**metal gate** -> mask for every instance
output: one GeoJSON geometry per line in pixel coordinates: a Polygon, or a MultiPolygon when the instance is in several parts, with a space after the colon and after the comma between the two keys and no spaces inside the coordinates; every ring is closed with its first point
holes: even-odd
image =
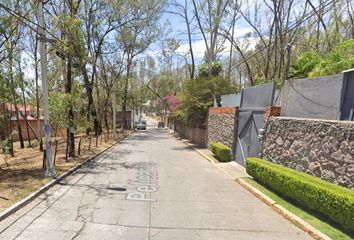
{"type": "Polygon", "coordinates": [[[343,82],[342,91],[342,96],[340,110],[340,120],[354,121],[354,100],[353,102],[354,96],[354,71],[353,69],[344,72],[343,82]]]}
{"type": "Polygon", "coordinates": [[[264,84],[253,87],[246,88],[242,90],[241,101],[240,107],[237,118],[236,148],[235,157],[236,162],[242,165],[245,165],[245,158],[255,156],[259,156],[261,145],[259,139],[259,130],[264,128],[264,117],[265,111],[267,106],[273,105],[275,87],[275,83],[267,83],[269,84],[264,84]]]}

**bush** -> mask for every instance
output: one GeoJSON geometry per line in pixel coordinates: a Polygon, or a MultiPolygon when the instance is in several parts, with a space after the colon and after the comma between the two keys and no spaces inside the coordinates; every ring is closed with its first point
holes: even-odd
{"type": "Polygon", "coordinates": [[[314,51],[309,51],[299,56],[291,70],[291,77],[300,78],[304,78],[308,77],[308,75],[316,66],[318,64],[324,59],[322,57],[318,52],[314,51]]]}
{"type": "Polygon", "coordinates": [[[2,153],[7,154],[9,154],[11,150],[11,143],[10,139],[6,138],[8,139],[6,139],[1,143],[2,153]]]}
{"type": "Polygon", "coordinates": [[[339,44],[326,55],[325,58],[316,65],[309,74],[309,77],[324,76],[328,75],[337,74],[345,70],[350,69],[354,67],[354,40],[349,40],[343,42],[339,44]]]}
{"type": "Polygon", "coordinates": [[[221,162],[227,162],[231,161],[231,151],[230,147],[226,146],[223,144],[219,142],[215,143],[212,143],[211,145],[211,149],[216,158],[221,162]]]}
{"type": "Polygon", "coordinates": [[[311,210],[320,215],[324,216],[340,226],[351,234],[354,234],[354,191],[322,180],[316,177],[263,160],[256,158],[248,158],[246,161],[246,167],[247,173],[251,175],[254,179],[267,186],[276,192],[292,200],[302,206],[311,210]]]}

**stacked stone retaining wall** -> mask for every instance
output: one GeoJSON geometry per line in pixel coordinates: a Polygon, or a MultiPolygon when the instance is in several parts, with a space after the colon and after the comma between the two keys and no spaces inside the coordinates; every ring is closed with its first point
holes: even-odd
{"type": "Polygon", "coordinates": [[[223,107],[219,108],[209,108],[208,117],[208,147],[210,147],[211,143],[216,142],[220,142],[227,146],[228,146],[234,150],[235,133],[235,129],[236,119],[237,108],[233,107],[223,107]]]}
{"type": "Polygon", "coordinates": [[[353,189],[354,189],[354,122],[310,119],[291,118],[279,117],[272,117],[268,120],[262,143],[262,153],[264,158],[270,161],[319,177],[324,180],[353,189]]]}

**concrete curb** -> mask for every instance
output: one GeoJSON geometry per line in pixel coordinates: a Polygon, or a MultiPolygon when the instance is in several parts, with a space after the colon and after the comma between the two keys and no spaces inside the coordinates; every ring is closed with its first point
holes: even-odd
{"type": "Polygon", "coordinates": [[[251,185],[242,179],[236,179],[235,181],[241,185],[243,187],[249,191],[259,199],[268,205],[272,207],[272,209],[281,215],[286,219],[299,228],[307,233],[312,237],[315,239],[320,240],[331,240],[331,238],[325,234],[321,232],[309,224],[299,217],[294,214],[290,212],[286,209],[278,204],[272,199],[267,196],[251,185]]]}
{"type": "Polygon", "coordinates": [[[205,154],[201,151],[194,147],[194,145],[187,142],[187,140],[185,140],[182,138],[175,135],[174,133],[170,132],[169,132],[171,135],[177,138],[185,144],[190,147],[200,155],[207,160],[215,165],[216,164],[219,162],[217,160],[210,157],[205,154]]]}
{"type": "MultiPolygon", "coordinates": [[[[177,138],[190,147],[200,155],[210,162],[216,167],[235,181],[243,187],[249,191],[255,196],[263,202],[271,207],[275,211],[281,215],[290,222],[294,225],[310,235],[312,237],[317,240],[331,240],[331,238],[318,230],[311,225],[307,223],[302,219],[289,211],[278,204],[272,199],[267,196],[242,179],[240,178],[233,178],[226,172],[217,165],[215,160],[206,155],[202,152],[194,147],[193,145],[188,143],[181,138],[177,138]]],[[[176,135],[170,132],[172,136],[176,135]]]]}
{"type": "Polygon", "coordinates": [[[32,193],[25,198],[8,208],[4,211],[0,213],[0,222],[7,218],[9,216],[13,214],[31,202],[36,198],[48,190],[56,184],[67,177],[72,174],[80,168],[94,159],[103,153],[107,151],[118,144],[128,136],[118,140],[110,146],[96,154],[90,157],[80,164],[73,167],[58,177],[54,179],[36,191],[32,193]]]}
{"type": "MultiPolygon", "coordinates": [[[[210,162],[215,165],[219,162],[218,161],[207,155],[201,151],[199,149],[195,148],[193,144],[190,144],[186,142],[184,142],[184,143],[190,147],[200,155],[204,158],[210,162]]],[[[183,142],[183,140],[181,141],[183,142]]]]}
{"type": "Polygon", "coordinates": [[[275,201],[270,198],[261,192],[257,189],[252,186],[242,179],[235,179],[235,181],[241,185],[243,187],[249,191],[254,195],[265,203],[270,206],[272,206],[276,204],[275,201]]]}

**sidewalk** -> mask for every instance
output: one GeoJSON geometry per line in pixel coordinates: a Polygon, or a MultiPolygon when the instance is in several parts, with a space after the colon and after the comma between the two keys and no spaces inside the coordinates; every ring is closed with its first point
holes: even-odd
{"type": "Polygon", "coordinates": [[[246,177],[250,177],[247,173],[245,168],[241,166],[234,161],[227,162],[225,163],[219,162],[213,157],[213,153],[207,148],[201,147],[193,143],[189,140],[181,137],[178,133],[174,133],[174,131],[170,129],[168,129],[169,133],[186,144],[187,145],[195,150],[201,155],[206,158],[210,161],[228,176],[235,180],[241,178],[246,177]]]}

